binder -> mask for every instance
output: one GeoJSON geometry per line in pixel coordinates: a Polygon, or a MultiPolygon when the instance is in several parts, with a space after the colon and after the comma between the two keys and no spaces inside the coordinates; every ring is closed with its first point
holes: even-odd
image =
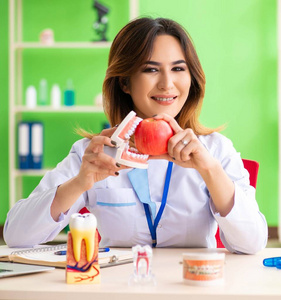
{"type": "Polygon", "coordinates": [[[32,123],[31,124],[31,168],[34,169],[40,169],[42,168],[43,148],[43,124],[39,122],[34,122],[32,123]]]}
{"type": "Polygon", "coordinates": [[[19,168],[22,169],[29,169],[30,167],[30,124],[27,122],[20,122],[18,126],[18,150],[19,164],[19,168]]]}
{"type": "Polygon", "coordinates": [[[43,124],[40,122],[20,122],[18,125],[18,151],[19,169],[42,169],[43,151],[43,124]]]}

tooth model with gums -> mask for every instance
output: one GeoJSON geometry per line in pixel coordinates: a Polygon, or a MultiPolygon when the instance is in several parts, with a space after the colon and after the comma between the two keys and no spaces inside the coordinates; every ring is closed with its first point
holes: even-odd
{"type": "Polygon", "coordinates": [[[96,219],[94,215],[89,213],[83,214],[76,213],[71,216],[69,224],[70,230],[68,234],[67,249],[67,257],[66,280],[67,283],[83,284],[94,283],[100,283],[100,270],[98,262],[98,236],[96,232],[97,223],[96,219]]]}
{"type": "Polygon", "coordinates": [[[138,125],[142,120],[142,118],[137,117],[135,112],[131,111],[119,125],[114,133],[111,138],[112,140],[116,142],[116,148],[107,147],[107,154],[115,158],[116,162],[130,167],[135,168],[147,169],[148,167],[147,161],[150,155],[140,153],[136,148],[129,147],[129,139],[134,133],[138,125]]]}

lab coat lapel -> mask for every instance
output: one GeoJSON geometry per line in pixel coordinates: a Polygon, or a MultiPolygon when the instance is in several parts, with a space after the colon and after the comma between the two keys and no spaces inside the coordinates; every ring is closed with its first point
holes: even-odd
{"type": "Polygon", "coordinates": [[[156,211],[156,205],[155,203],[151,201],[150,194],[148,178],[148,174],[147,169],[134,169],[127,173],[134,190],[136,193],[140,201],[149,205],[150,210],[153,220],[155,219],[156,211]]]}

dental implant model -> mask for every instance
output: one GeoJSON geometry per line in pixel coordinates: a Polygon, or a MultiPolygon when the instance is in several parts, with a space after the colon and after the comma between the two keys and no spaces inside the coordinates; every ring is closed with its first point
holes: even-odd
{"type": "Polygon", "coordinates": [[[98,235],[96,231],[97,221],[94,215],[90,213],[82,214],[76,213],[71,216],[69,224],[70,230],[68,234],[67,247],[67,256],[66,279],[67,284],[93,284],[100,283],[100,269],[98,259],[98,235]]]}

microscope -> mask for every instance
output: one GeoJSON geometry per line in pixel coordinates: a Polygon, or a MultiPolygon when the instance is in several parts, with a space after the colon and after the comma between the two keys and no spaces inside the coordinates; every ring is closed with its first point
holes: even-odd
{"type": "Polygon", "coordinates": [[[103,5],[99,2],[95,0],[94,0],[93,7],[93,8],[97,10],[98,14],[98,19],[95,23],[94,21],[93,27],[96,32],[100,37],[99,41],[107,41],[106,34],[107,29],[108,25],[108,19],[106,16],[106,15],[109,11],[109,9],[105,6],[103,5]]]}

